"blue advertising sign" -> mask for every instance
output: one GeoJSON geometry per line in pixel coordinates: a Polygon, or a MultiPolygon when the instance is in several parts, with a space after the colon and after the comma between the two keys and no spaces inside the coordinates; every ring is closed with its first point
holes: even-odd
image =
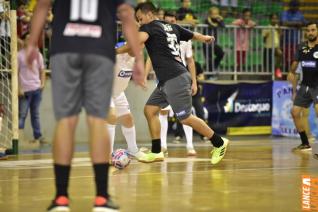
{"type": "Polygon", "coordinates": [[[272,95],[272,82],[266,82],[264,83],[251,83],[221,84],[213,84],[207,83],[203,84],[203,94],[205,98],[205,105],[209,113],[209,124],[216,132],[224,134],[236,135],[271,134],[272,95]]]}
{"type": "MultiPolygon", "coordinates": [[[[275,81],[273,84],[273,103],[272,126],[272,134],[280,136],[299,137],[298,133],[291,116],[291,109],[293,105],[292,96],[292,88],[291,84],[285,81],[275,81]]],[[[310,107],[309,121],[311,128],[312,134],[318,136],[318,121],[316,117],[315,112],[313,107],[310,107]]]]}

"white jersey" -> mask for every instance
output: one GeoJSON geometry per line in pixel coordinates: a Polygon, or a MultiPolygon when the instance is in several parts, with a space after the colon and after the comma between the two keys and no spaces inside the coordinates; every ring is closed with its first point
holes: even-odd
{"type": "Polygon", "coordinates": [[[189,41],[185,42],[187,41],[181,41],[180,43],[180,47],[181,57],[184,65],[187,66],[186,60],[187,58],[191,58],[193,55],[192,46],[192,42],[190,39],[189,41]]]}
{"type": "Polygon", "coordinates": [[[114,75],[113,95],[111,96],[115,97],[119,96],[128,86],[130,80],[132,76],[132,71],[134,63],[135,58],[130,56],[128,53],[124,53],[126,54],[118,54],[116,57],[116,63],[114,75]]]}

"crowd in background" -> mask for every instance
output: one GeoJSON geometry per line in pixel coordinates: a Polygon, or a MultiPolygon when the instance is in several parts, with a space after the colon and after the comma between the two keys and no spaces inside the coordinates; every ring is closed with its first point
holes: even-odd
{"type": "MultiPolygon", "coordinates": [[[[237,0],[210,0],[211,7],[206,11],[204,18],[198,16],[197,12],[192,9],[193,7],[191,0],[180,0],[180,7],[175,12],[179,24],[184,24],[193,27],[199,24],[205,24],[208,26],[203,33],[215,35],[216,41],[214,45],[203,45],[202,50],[205,60],[205,70],[210,72],[217,71],[225,53],[218,41],[218,32],[220,28],[224,28],[229,25],[233,25],[238,27],[235,37],[235,52],[236,50],[235,62],[238,71],[242,71],[246,62],[250,44],[250,29],[260,24],[255,20],[252,8],[246,8],[239,11],[237,0]]],[[[303,14],[299,9],[300,3],[296,0],[289,1],[289,9],[278,14],[273,13],[268,17],[269,27],[275,29],[273,34],[271,29],[266,29],[262,31],[264,49],[263,56],[263,65],[266,70],[272,69],[272,64],[275,63],[276,77],[281,78],[281,72],[282,64],[285,67],[283,71],[287,72],[289,67],[297,45],[300,41],[297,35],[300,29],[306,22],[303,14]],[[281,26],[293,27],[294,28],[286,33],[281,30],[281,26]],[[275,58],[271,57],[274,53],[275,58]],[[281,60],[284,56],[284,62],[281,60]]],[[[34,5],[27,0],[20,0],[17,9],[17,26],[19,41],[19,49],[22,45],[22,38],[28,33],[30,26],[30,21],[32,17],[32,12],[34,5]]],[[[51,23],[54,16],[51,9],[47,18],[47,24],[39,42],[39,47],[44,56],[46,66],[48,67],[49,47],[51,36],[51,23]]],[[[1,16],[0,36],[10,38],[8,27],[5,27],[5,19],[1,16]]],[[[163,18],[165,10],[158,8],[158,17],[163,18]]],[[[4,14],[2,13],[0,7],[0,14],[4,14]]],[[[0,39],[3,41],[9,39],[0,39]]],[[[143,1],[139,0],[138,3],[143,1]]],[[[36,1],[30,1],[33,3],[36,1]]]]}

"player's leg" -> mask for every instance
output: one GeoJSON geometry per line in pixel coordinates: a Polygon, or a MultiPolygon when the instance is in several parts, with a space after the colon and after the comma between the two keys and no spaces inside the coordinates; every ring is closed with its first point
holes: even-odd
{"type": "Polygon", "coordinates": [[[309,145],[308,136],[306,133],[301,116],[301,114],[304,109],[309,107],[309,106],[312,102],[312,100],[310,96],[309,90],[310,89],[306,86],[301,85],[297,92],[296,96],[294,100],[294,104],[292,108],[291,113],[295,126],[299,134],[301,139],[301,144],[297,147],[292,149],[295,151],[298,150],[302,151],[311,150],[311,146],[309,145]]]}
{"type": "Polygon", "coordinates": [[[108,129],[110,144],[110,153],[114,152],[113,151],[115,137],[116,127],[117,119],[115,105],[112,98],[111,102],[110,107],[107,118],[107,122],[106,127],[108,129]]]}
{"type": "Polygon", "coordinates": [[[194,150],[193,141],[193,128],[187,125],[182,124],[184,125],[182,125],[185,135],[187,144],[186,145],[187,151],[187,155],[190,156],[194,156],[196,155],[196,151],[194,150]]]}
{"type": "Polygon", "coordinates": [[[147,163],[151,162],[162,161],[164,160],[164,156],[163,152],[161,152],[160,125],[160,121],[158,115],[162,107],[163,108],[164,108],[168,106],[168,104],[166,100],[162,91],[157,87],[151,95],[146,104],[144,108],[144,113],[147,120],[150,133],[152,141],[152,145],[151,152],[147,154],[142,158],[138,161],[147,163]]]}
{"type": "Polygon", "coordinates": [[[215,147],[212,153],[212,157],[211,161],[212,165],[217,163],[224,157],[228,143],[228,139],[223,139],[218,135],[202,120],[192,114],[192,108],[191,85],[191,78],[189,73],[185,73],[180,76],[166,82],[164,92],[166,93],[168,102],[169,102],[177,117],[181,123],[190,126],[200,134],[210,139],[211,143],[215,147]]]}
{"type": "Polygon", "coordinates": [[[301,117],[305,131],[308,137],[309,142],[314,142],[315,138],[312,134],[311,131],[309,120],[310,110],[310,108],[307,108],[303,109],[301,113],[301,117]]]}
{"type": "Polygon", "coordinates": [[[161,127],[160,132],[161,144],[161,148],[163,153],[167,153],[167,142],[168,124],[168,118],[169,112],[171,107],[169,106],[165,108],[161,110],[160,109],[159,118],[161,127]]]}
{"type": "Polygon", "coordinates": [[[51,58],[52,76],[53,102],[54,113],[57,120],[53,141],[53,152],[54,170],[55,178],[56,196],[47,211],[53,211],[60,208],[63,211],[69,211],[68,202],[69,202],[68,195],[68,190],[69,178],[71,167],[71,161],[73,156],[74,146],[74,140],[75,130],[78,120],[78,114],[80,113],[82,104],[81,97],[81,85],[82,69],[74,68],[74,64],[80,64],[80,58],[78,54],[57,54],[51,58]]]}
{"type": "Polygon", "coordinates": [[[127,143],[128,148],[128,154],[136,158],[137,159],[139,159],[144,156],[144,153],[140,151],[139,150],[137,146],[136,139],[136,131],[133,117],[130,111],[129,104],[124,92],[122,92],[119,96],[114,99],[115,104],[118,117],[118,120],[121,125],[121,129],[127,143]]]}
{"type": "Polygon", "coordinates": [[[90,154],[93,165],[95,183],[96,187],[96,196],[93,211],[97,211],[111,209],[114,211],[118,211],[118,207],[114,205],[108,193],[108,175],[109,165],[110,145],[108,131],[105,127],[105,121],[110,103],[112,91],[113,77],[113,71],[114,63],[109,59],[102,56],[90,54],[82,55],[82,64],[84,64],[83,89],[83,104],[88,115],[87,120],[89,128],[90,154]]]}

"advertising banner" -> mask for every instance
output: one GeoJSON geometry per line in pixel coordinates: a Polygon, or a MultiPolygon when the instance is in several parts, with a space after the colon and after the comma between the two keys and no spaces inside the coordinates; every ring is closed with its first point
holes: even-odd
{"type": "MultiPolygon", "coordinates": [[[[297,137],[299,136],[293,121],[291,114],[291,109],[293,105],[292,96],[292,87],[289,82],[283,81],[275,81],[273,84],[273,103],[272,126],[272,135],[282,136],[297,137]]],[[[318,136],[317,120],[313,106],[311,106],[310,109],[309,119],[309,123],[311,127],[312,134],[318,136]]]]}
{"type": "Polygon", "coordinates": [[[267,82],[263,83],[246,83],[224,84],[215,84],[207,83],[203,84],[203,95],[205,98],[205,105],[209,113],[209,118],[208,120],[209,124],[216,132],[231,135],[244,135],[267,134],[271,134],[272,104],[272,82],[267,82]]]}

